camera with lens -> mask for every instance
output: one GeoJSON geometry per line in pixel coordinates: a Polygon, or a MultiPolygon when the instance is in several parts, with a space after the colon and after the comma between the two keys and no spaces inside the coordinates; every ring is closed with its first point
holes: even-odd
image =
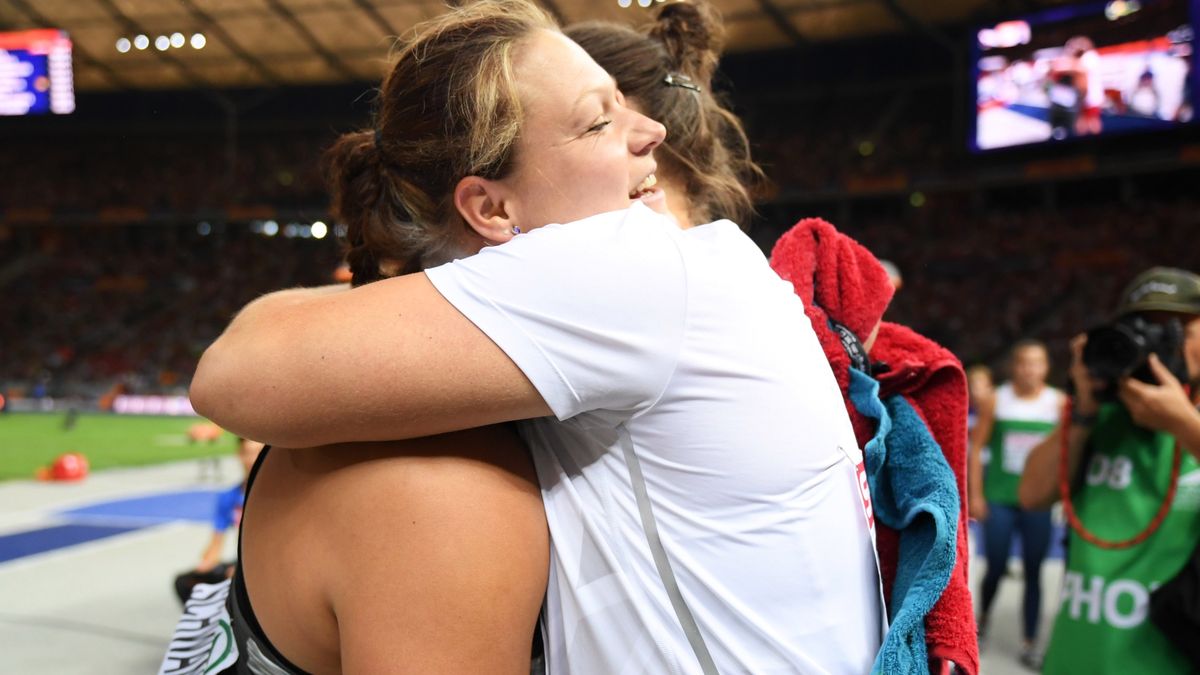
{"type": "Polygon", "coordinates": [[[1087,333],[1087,341],[1083,355],[1083,361],[1091,375],[1104,383],[1096,393],[1102,399],[1110,400],[1115,398],[1117,381],[1127,376],[1152,384],[1159,383],[1150,368],[1148,360],[1151,353],[1157,354],[1164,366],[1180,380],[1187,381],[1187,368],[1183,352],[1184,330],[1182,322],[1176,317],[1161,323],[1151,322],[1135,314],[1121,317],[1110,323],[1094,328],[1087,333]]]}

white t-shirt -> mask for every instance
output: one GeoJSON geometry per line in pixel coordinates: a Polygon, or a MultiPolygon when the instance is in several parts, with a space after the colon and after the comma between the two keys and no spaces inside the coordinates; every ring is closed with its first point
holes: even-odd
{"type": "Polygon", "coordinates": [[[523,434],[534,456],[552,537],[551,571],[546,604],[547,667],[553,674],[696,673],[701,671],[655,565],[637,506],[625,452],[630,446],[640,462],[659,533],[684,598],[721,673],[868,673],[881,642],[881,603],[872,534],[868,527],[854,464],[862,459],[833,374],[794,290],[773,272],[756,246],[732,222],[722,220],[686,231],[641,205],[568,224],[544,227],[466,259],[426,271],[436,288],[505,351],[530,379],[557,416],[523,422],[523,434]]]}
{"type": "MultiPolygon", "coordinates": [[[[1037,397],[1030,399],[1021,398],[1017,395],[1011,382],[1007,382],[996,388],[994,421],[1002,431],[1001,466],[1004,472],[1017,475],[1023,473],[1030,453],[1050,432],[1061,420],[1065,394],[1054,387],[1045,386],[1037,397]]],[[[990,463],[992,456],[990,452],[985,463],[990,463]]]]}
{"type": "Polygon", "coordinates": [[[1065,394],[1052,386],[1045,386],[1037,397],[1026,399],[1018,396],[1011,382],[1006,382],[996,388],[995,401],[995,419],[1000,420],[1056,424],[1061,421],[1065,394]]]}

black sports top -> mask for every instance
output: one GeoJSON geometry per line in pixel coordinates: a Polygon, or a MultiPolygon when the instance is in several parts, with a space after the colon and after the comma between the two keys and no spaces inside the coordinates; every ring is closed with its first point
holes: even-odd
{"type": "MultiPolygon", "coordinates": [[[[238,549],[238,560],[227,603],[227,609],[230,615],[234,639],[237,645],[238,657],[235,668],[236,675],[308,675],[305,671],[294,665],[276,649],[265,634],[255,615],[247,593],[241,564],[242,554],[242,533],[239,528],[238,549]]],[[[247,479],[243,509],[248,508],[252,486],[260,468],[270,450],[268,445],[259,455],[247,479]]]]}

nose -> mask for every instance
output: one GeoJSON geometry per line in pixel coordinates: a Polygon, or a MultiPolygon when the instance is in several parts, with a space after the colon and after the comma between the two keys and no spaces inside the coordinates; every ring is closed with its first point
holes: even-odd
{"type": "Polygon", "coordinates": [[[666,129],[662,124],[630,109],[629,113],[634,116],[629,137],[629,143],[630,151],[636,156],[647,156],[658,146],[663,142],[666,136],[666,129]]]}

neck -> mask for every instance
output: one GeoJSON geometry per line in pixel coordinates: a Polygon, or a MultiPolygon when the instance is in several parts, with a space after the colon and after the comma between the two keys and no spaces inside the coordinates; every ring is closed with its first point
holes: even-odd
{"type": "Polygon", "coordinates": [[[1014,383],[1013,388],[1017,396],[1021,398],[1033,398],[1039,395],[1045,387],[1045,383],[1028,386],[1024,386],[1014,383]]]}
{"type": "Polygon", "coordinates": [[[685,186],[676,180],[659,176],[659,186],[665,191],[668,210],[675,219],[681,229],[689,229],[695,226],[690,214],[690,202],[685,186]]]}

